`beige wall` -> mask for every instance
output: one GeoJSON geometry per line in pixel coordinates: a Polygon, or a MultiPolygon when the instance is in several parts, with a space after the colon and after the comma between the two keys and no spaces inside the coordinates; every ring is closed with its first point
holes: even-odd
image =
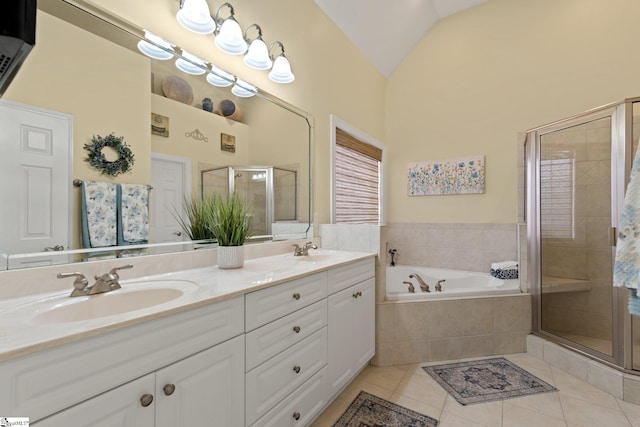
{"type": "Polygon", "coordinates": [[[432,28],[388,80],[386,95],[386,142],[388,149],[388,221],[393,222],[442,222],[507,223],[516,221],[516,146],[517,132],[557,120],[623,98],[640,95],[640,55],[636,54],[637,18],[640,14],[640,2],[633,0],[491,0],[486,3],[442,20],[432,28]],[[449,158],[476,154],[486,155],[486,191],[484,195],[407,197],[406,178],[407,162],[449,158]]]}

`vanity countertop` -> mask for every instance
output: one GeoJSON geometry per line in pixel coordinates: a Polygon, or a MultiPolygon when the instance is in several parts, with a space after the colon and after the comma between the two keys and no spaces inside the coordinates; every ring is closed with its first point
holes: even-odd
{"type": "Polygon", "coordinates": [[[214,266],[180,271],[120,281],[122,289],[103,294],[70,298],[72,288],[70,280],[68,290],[17,298],[0,300],[0,311],[2,319],[0,326],[0,361],[13,358],[154,319],[238,296],[312,274],[373,257],[372,253],[325,250],[313,250],[308,257],[295,257],[290,253],[246,260],[243,268],[226,270],[214,266]],[[46,314],[55,306],[70,305],[91,298],[112,298],[117,295],[112,301],[128,302],[125,293],[131,293],[150,285],[155,288],[182,289],[179,297],[148,307],[128,311],[123,308],[123,313],[99,317],[87,320],[52,322],[47,321],[46,314]]]}

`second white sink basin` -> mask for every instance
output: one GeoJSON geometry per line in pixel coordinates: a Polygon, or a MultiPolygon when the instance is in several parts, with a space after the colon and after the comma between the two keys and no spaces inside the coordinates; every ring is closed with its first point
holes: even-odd
{"type": "Polygon", "coordinates": [[[23,306],[20,310],[30,310],[30,314],[25,314],[31,324],[67,323],[71,322],[84,321],[127,313],[156,306],[173,301],[196,289],[197,283],[184,280],[157,280],[136,284],[131,283],[122,284],[122,288],[116,291],[88,296],[77,297],[61,296],[39,302],[34,302],[23,306]]]}

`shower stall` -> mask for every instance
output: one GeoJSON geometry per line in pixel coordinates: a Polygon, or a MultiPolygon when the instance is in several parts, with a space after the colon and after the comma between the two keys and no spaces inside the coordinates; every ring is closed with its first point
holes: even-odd
{"type": "Polygon", "coordinates": [[[640,317],[632,316],[627,311],[628,290],[612,287],[617,224],[624,198],[624,191],[629,179],[631,165],[640,134],[640,97],[597,108],[567,119],[527,131],[524,147],[523,176],[527,245],[522,247],[521,261],[526,262],[528,286],[533,298],[533,331],[540,336],[619,369],[640,374],[640,317]]]}
{"type": "Polygon", "coordinates": [[[253,214],[251,232],[254,238],[267,238],[272,236],[272,223],[277,222],[290,222],[297,221],[298,217],[297,206],[297,172],[279,167],[263,166],[226,166],[201,170],[201,194],[219,193],[225,195],[235,192],[252,202],[253,208],[253,214]]]}

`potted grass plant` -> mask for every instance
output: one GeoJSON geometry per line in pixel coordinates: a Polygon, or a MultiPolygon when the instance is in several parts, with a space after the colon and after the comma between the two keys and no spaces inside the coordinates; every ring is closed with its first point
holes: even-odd
{"type": "Polygon", "coordinates": [[[244,263],[244,244],[251,234],[250,232],[252,208],[248,201],[234,192],[225,197],[217,193],[212,196],[212,203],[210,209],[210,221],[209,225],[211,233],[218,243],[218,267],[224,269],[241,268],[244,263]]]}
{"type": "Polygon", "coordinates": [[[178,222],[183,231],[188,238],[193,241],[202,240],[209,240],[214,239],[211,229],[213,207],[215,202],[213,195],[204,195],[200,197],[184,198],[182,209],[183,215],[176,211],[173,212],[174,217],[178,222]]]}

